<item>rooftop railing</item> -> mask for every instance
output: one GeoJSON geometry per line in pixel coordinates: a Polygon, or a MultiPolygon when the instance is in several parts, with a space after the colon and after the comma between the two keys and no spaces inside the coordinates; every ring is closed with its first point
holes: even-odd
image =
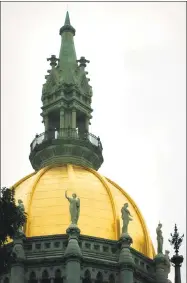
{"type": "Polygon", "coordinates": [[[78,130],[76,129],[67,128],[67,129],[54,130],[50,130],[40,134],[36,134],[36,135],[30,146],[31,147],[31,151],[33,151],[37,145],[39,145],[46,141],[61,139],[66,139],[85,140],[89,141],[91,144],[101,149],[102,151],[102,145],[99,137],[97,137],[94,135],[90,133],[85,132],[83,133],[78,132],[78,130]]]}

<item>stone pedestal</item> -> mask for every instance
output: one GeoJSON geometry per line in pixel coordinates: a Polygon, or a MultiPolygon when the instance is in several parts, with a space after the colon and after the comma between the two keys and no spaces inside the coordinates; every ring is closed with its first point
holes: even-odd
{"type": "Polygon", "coordinates": [[[66,232],[67,232],[68,236],[69,236],[68,243],[66,250],[64,255],[66,263],[66,283],[80,283],[81,281],[81,264],[82,254],[81,250],[79,246],[78,239],[80,234],[80,230],[77,226],[72,224],[73,225],[70,225],[66,232]]]}
{"type": "Polygon", "coordinates": [[[168,266],[168,261],[165,255],[160,253],[159,255],[158,253],[154,259],[155,264],[156,278],[156,282],[159,283],[168,283],[168,275],[170,271],[170,268],[168,266]]]}
{"type": "Polygon", "coordinates": [[[23,241],[25,237],[25,235],[23,234],[19,234],[14,238],[13,245],[12,254],[11,275],[10,283],[24,283],[25,281],[25,274],[24,270],[25,254],[23,245],[23,241]]]}
{"type": "Polygon", "coordinates": [[[120,269],[120,277],[119,275],[120,281],[118,282],[123,283],[132,283],[134,282],[133,277],[134,265],[134,261],[130,250],[130,246],[132,243],[132,238],[127,234],[129,233],[123,233],[119,241],[120,248],[119,261],[118,261],[120,269]]]}

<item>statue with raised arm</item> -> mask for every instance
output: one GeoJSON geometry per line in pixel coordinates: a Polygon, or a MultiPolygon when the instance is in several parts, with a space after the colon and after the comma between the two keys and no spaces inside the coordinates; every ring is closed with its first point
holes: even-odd
{"type": "Polygon", "coordinates": [[[121,215],[123,222],[122,233],[128,233],[128,229],[129,221],[130,221],[134,220],[132,219],[132,215],[130,213],[128,209],[128,203],[125,203],[121,210],[122,217],[121,215]]]}
{"type": "Polygon", "coordinates": [[[162,229],[162,225],[163,224],[159,223],[156,229],[157,237],[157,253],[159,254],[163,254],[163,237],[161,227],[162,229]]]}
{"type": "Polygon", "coordinates": [[[73,224],[77,225],[78,219],[79,219],[80,209],[80,200],[75,193],[72,194],[72,198],[68,197],[67,195],[67,191],[65,192],[65,196],[68,200],[70,204],[69,207],[69,208],[71,219],[71,224],[73,224]]]}

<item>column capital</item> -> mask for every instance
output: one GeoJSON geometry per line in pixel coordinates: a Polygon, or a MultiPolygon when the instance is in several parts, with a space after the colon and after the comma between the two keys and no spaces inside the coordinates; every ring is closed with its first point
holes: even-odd
{"type": "Polygon", "coordinates": [[[182,264],[184,259],[182,255],[175,255],[171,258],[171,262],[175,264],[175,266],[181,266],[181,264],[182,264]]]}

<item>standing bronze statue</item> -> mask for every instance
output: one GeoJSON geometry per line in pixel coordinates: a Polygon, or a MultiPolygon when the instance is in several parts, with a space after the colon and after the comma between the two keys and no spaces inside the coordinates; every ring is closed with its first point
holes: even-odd
{"type": "Polygon", "coordinates": [[[80,209],[80,200],[75,193],[72,194],[72,198],[68,197],[67,195],[67,191],[65,192],[65,196],[68,200],[70,204],[69,207],[69,208],[71,219],[71,224],[73,224],[77,225],[78,219],[79,219],[80,209]]]}
{"type": "Polygon", "coordinates": [[[159,254],[163,254],[163,237],[161,227],[162,229],[162,225],[163,224],[159,223],[157,229],[156,227],[157,239],[157,253],[159,254]]]}
{"type": "Polygon", "coordinates": [[[132,215],[130,213],[128,209],[128,203],[125,203],[121,210],[122,217],[121,215],[123,222],[122,233],[128,233],[128,229],[129,221],[130,221],[134,220],[132,219],[132,215]]]}

